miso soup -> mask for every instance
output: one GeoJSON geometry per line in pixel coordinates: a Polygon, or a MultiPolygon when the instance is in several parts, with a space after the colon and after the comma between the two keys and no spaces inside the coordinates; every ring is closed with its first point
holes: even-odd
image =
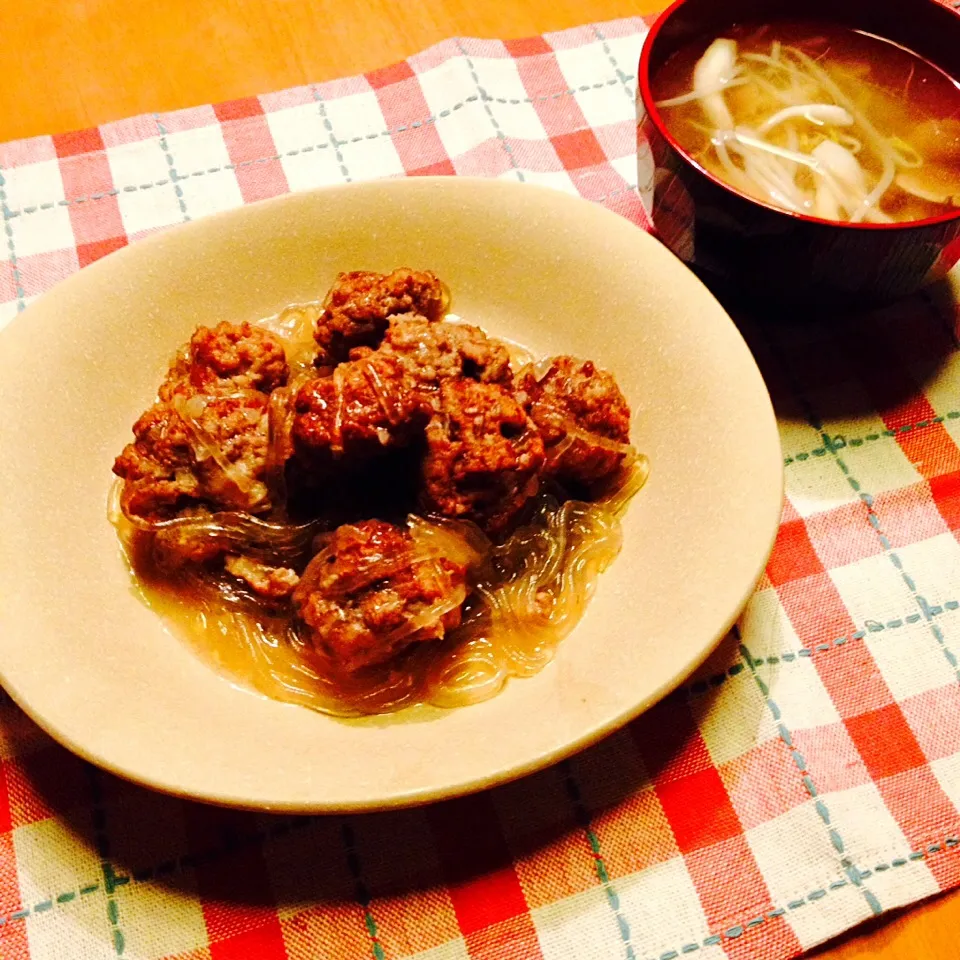
{"type": "Polygon", "coordinates": [[[780,22],[771,25],[739,24],[718,36],[691,43],[673,54],[652,78],[653,93],[665,125],[687,154],[709,172],[739,192],[784,210],[832,221],[878,224],[922,220],[954,212],[960,205],[960,91],[956,82],[929,62],[898,45],[870,34],[815,22],[780,22]]]}

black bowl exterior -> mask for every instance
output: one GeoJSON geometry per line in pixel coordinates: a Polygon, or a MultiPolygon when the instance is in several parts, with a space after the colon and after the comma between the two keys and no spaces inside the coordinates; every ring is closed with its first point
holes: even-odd
{"type": "MultiPolygon", "coordinates": [[[[773,209],[736,193],[694,163],[671,137],[652,101],[649,77],[676,49],[692,39],[719,32],[740,20],[797,19],[796,3],[785,0],[681,0],[661,16],[645,42],[638,77],[638,146],[643,157],[647,144],[655,166],[651,215],[657,235],[671,250],[723,293],[799,306],[818,304],[840,307],[890,302],[943,277],[960,258],[960,212],[928,221],[889,225],[838,225],[773,209]]],[[[897,5],[856,0],[806,0],[802,19],[821,19],[869,31],[910,48],[954,77],[960,76],[960,17],[933,0],[901,0],[897,5]]]]}

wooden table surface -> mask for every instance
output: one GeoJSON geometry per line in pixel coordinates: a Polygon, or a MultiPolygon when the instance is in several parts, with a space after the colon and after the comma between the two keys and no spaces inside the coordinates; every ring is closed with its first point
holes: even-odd
{"type": "MultiPolygon", "coordinates": [[[[413,4],[382,0],[170,0],[159,3],[139,3],[135,0],[50,0],[17,4],[17,16],[4,16],[0,33],[0,60],[4,65],[0,94],[0,141],[91,126],[131,115],[235,98],[356,73],[394,62],[449,36],[520,37],[594,21],[651,12],[661,6],[661,0],[414,0],[413,4]]],[[[816,952],[819,960],[849,960],[871,956],[887,960],[960,960],[956,926],[960,921],[959,891],[880,921],[816,952]]]]}

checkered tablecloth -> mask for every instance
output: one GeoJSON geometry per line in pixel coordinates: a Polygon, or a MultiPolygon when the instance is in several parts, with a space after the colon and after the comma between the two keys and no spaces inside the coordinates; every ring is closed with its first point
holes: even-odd
{"type": "MultiPolygon", "coordinates": [[[[496,790],[423,809],[369,816],[296,818],[226,812],[153,794],[94,770],[49,740],[6,699],[0,706],[0,954],[6,960],[98,957],[335,960],[555,960],[787,958],[863,920],[960,883],[960,544],[960,359],[955,302],[943,291],[826,328],[744,325],[779,409],[788,493],[777,548],[740,624],[697,676],[630,727],[566,763],[496,790]]],[[[100,256],[174,223],[284,192],[360,178],[444,173],[513,178],[579,193],[648,226],[641,200],[653,180],[648,151],[634,149],[634,74],[645,24],[636,18],[520,41],[452,40],[370,75],[0,146],[0,322],[7,322],[43,291],[100,256]]]]}

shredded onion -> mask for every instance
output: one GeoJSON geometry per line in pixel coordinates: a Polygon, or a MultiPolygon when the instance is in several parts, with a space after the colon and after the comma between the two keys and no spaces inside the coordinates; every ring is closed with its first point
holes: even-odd
{"type": "Polygon", "coordinates": [[[259,321],[258,325],[276,335],[283,341],[289,367],[291,381],[301,378],[305,374],[312,372],[317,350],[314,334],[317,322],[324,307],[318,302],[308,302],[289,306],[278,314],[259,321]]]}
{"type": "Polygon", "coordinates": [[[722,82],[715,86],[696,91],[659,101],[655,104],[659,108],[670,108],[711,97],[728,89],[744,85],[747,81],[734,75],[729,81],[722,82]]]}

